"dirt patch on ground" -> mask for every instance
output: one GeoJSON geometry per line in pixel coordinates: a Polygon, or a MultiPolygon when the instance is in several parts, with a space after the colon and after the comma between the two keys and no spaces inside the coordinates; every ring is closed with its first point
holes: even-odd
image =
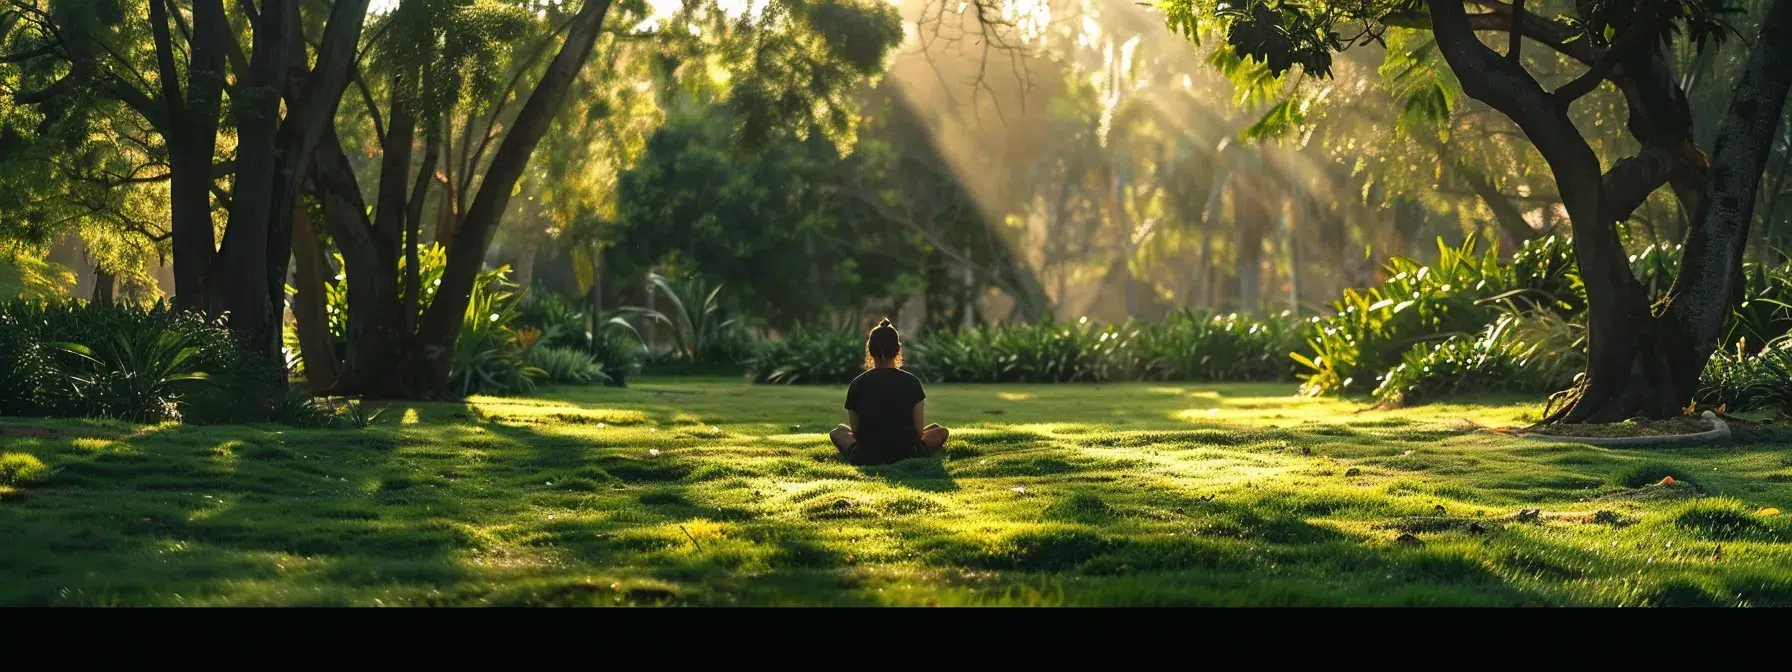
{"type": "Polygon", "coordinates": [[[1725,416],[1724,420],[1729,426],[1736,443],[1767,443],[1792,444],[1792,419],[1769,420],[1753,421],[1725,416]]]}
{"type": "Polygon", "coordinates": [[[1560,424],[1539,428],[1534,433],[1538,435],[1585,438],[1607,438],[1673,436],[1697,434],[1713,430],[1713,425],[1703,418],[1684,416],[1665,420],[1631,420],[1619,423],[1599,424],[1560,424]]]}

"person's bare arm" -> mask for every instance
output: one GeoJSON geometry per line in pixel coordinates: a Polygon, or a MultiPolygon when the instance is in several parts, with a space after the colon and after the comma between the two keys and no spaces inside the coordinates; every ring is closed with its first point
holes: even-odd
{"type": "Polygon", "coordinates": [[[917,435],[924,431],[926,426],[925,419],[925,410],[924,412],[925,400],[916,403],[913,409],[913,418],[915,429],[917,435]]]}
{"type": "Polygon", "coordinates": [[[848,425],[852,430],[855,435],[859,427],[859,417],[856,411],[851,411],[847,411],[848,419],[848,425]]]}

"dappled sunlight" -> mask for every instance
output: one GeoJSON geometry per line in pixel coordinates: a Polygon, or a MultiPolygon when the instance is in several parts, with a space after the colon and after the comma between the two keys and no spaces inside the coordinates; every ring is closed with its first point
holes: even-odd
{"type": "Polygon", "coordinates": [[[117,441],[108,439],[92,438],[83,437],[74,439],[72,442],[73,447],[79,450],[95,452],[105,450],[113,449],[120,445],[117,441]]]}
{"type": "MultiPolygon", "coordinates": [[[[453,423],[379,424],[364,430],[270,432],[248,428],[179,427],[144,439],[43,438],[31,451],[59,470],[55,480],[0,502],[0,526],[22,535],[11,560],[29,580],[0,587],[0,603],[58,604],[1632,604],[1648,598],[1653,583],[1627,586],[1648,556],[1593,554],[1652,534],[1698,550],[1707,542],[1677,526],[1682,504],[1631,497],[1666,468],[1718,494],[1750,493],[1751,505],[1792,506],[1783,492],[1758,488],[1787,467],[1763,451],[1631,452],[1542,444],[1476,431],[1461,419],[1494,425],[1532,410],[1530,404],[1459,405],[1378,411],[1351,402],[1295,398],[1287,385],[1185,385],[929,386],[929,413],[957,429],[942,455],[873,468],[842,464],[822,433],[836,413],[841,388],[746,386],[737,381],[699,380],[564,392],[553,404],[480,403],[478,414],[453,423]],[[93,491],[128,482],[117,511],[98,518],[82,512],[93,491]],[[1581,578],[1570,583],[1536,576],[1538,552],[1581,578]],[[649,421],[619,428],[579,421],[624,410],[649,421]],[[1516,509],[1541,506],[1550,518],[1532,526],[1512,522],[1516,509]],[[1595,510],[1612,510],[1634,526],[1591,523],[1595,510]],[[1409,529],[1425,538],[1423,551],[1394,542],[1409,529]],[[1482,538],[1465,531],[1470,522],[1499,532],[1482,538]],[[86,574],[106,566],[105,588],[86,574]]],[[[1792,545],[1769,526],[1760,538],[1723,542],[1729,566],[1658,552],[1653,563],[1717,582],[1761,605],[1792,601],[1792,584],[1745,584],[1744,576],[1767,576],[1792,545]]],[[[416,405],[422,416],[450,417],[452,405],[416,405]]]]}
{"type": "Polygon", "coordinates": [[[0,310],[0,606],[1191,605],[1792,606],[1792,457],[1786,453],[1792,264],[1785,259],[1792,144],[1771,67],[1792,2],[1739,4],[1736,38],[1706,50],[1708,16],[1621,16],[1608,3],[1487,3],[1466,19],[1458,3],[1190,1],[1186,0],[457,1],[312,3],[224,20],[172,4],[100,15],[33,8],[6,25],[4,128],[0,285],[20,298],[0,310]],[[235,76],[292,71],[303,106],[204,77],[228,51],[235,76]],[[1611,340],[1613,323],[1651,337],[1719,345],[1707,363],[1611,340]],[[1547,431],[1649,437],[1659,447],[1538,435],[1546,399],[1574,401],[1547,431]],[[1735,419],[1725,440],[1672,449],[1704,408],[1735,419]],[[1524,86],[1516,103],[1486,79],[1488,57],[1524,86]],[[1654,59],[1611,59],[1637,36],[1664,40],[1654,59]],[[1736,297],[1708,286],[1717,266],[1741,273],[1736,297]],[[829,434],[844,421],[865,441],[842,455],[829,434]],[[1612,235],[1566,237],[1591,211],[1612,235]],[[1524,41],[1540,31],[1611,39],[1524,41]],[[1567,107],[1539,116],[1538,91],[1567,107]]]}
{"type": "Polygon", "coordinates": [[[211,449],[212,462],[219,466],[226,473],[234,474],[237,469],[241,451],[249,445],[240,440],[232,440],[219,443],[211,449]]]}

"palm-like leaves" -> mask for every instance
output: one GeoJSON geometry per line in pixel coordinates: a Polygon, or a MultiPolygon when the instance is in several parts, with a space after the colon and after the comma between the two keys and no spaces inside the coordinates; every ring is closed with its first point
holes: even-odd
{"type": "Polygon", "coordinates": [[[135,421],[158,421],[178,417],[177,404],[183,391],[192,383],[209,380],[211,375],[199,368],[201,350],[189,341],[189,335],[176,331],[141,330],[133,332],[121,331],[100,339],[95,346],[66,342],[48,343],[52,348],[68,354],[81,364],[66,369],[77,390],[101,415],[135,421]]]}
{"type": "Polygon", "coordinates": [[[656,292],[671,304],[671,312],[635,307],[625,308],[624,312],[666,325],[672,333],[674,346],[684,359],[694,362],[736,326],[737,321],[726,316],[720,301],[722,284],[712,286],[701,276],[693,276],[672,280],[657,273],[649,273],[648,280],[650,291],[656,292]]]}
{"type": "Polygon", "coordinates": [[[536,380],[545,377],[547,373],[528,363],[528,350],[511,326],[520,313],[514,288],[504,277],[505,269],[500,269],[476,285],[463,318],[462,332],[456,344],[450,371],[449,388],[463,396],[478,394],[528,394],[534,391],[536,380]]]}

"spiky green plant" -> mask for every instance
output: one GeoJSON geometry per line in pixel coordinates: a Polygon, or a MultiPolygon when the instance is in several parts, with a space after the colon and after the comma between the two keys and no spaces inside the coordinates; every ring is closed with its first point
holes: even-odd
{"type": "Polygon", "coordinates": [[[529,351],[529,363],[540,370],[548,382],[571,384],[604,384],[609,382],[609,377],[605,374],[602,364],[591,354],[582,350],[566,347],[547,347],[537,346],[529,351]]]}

